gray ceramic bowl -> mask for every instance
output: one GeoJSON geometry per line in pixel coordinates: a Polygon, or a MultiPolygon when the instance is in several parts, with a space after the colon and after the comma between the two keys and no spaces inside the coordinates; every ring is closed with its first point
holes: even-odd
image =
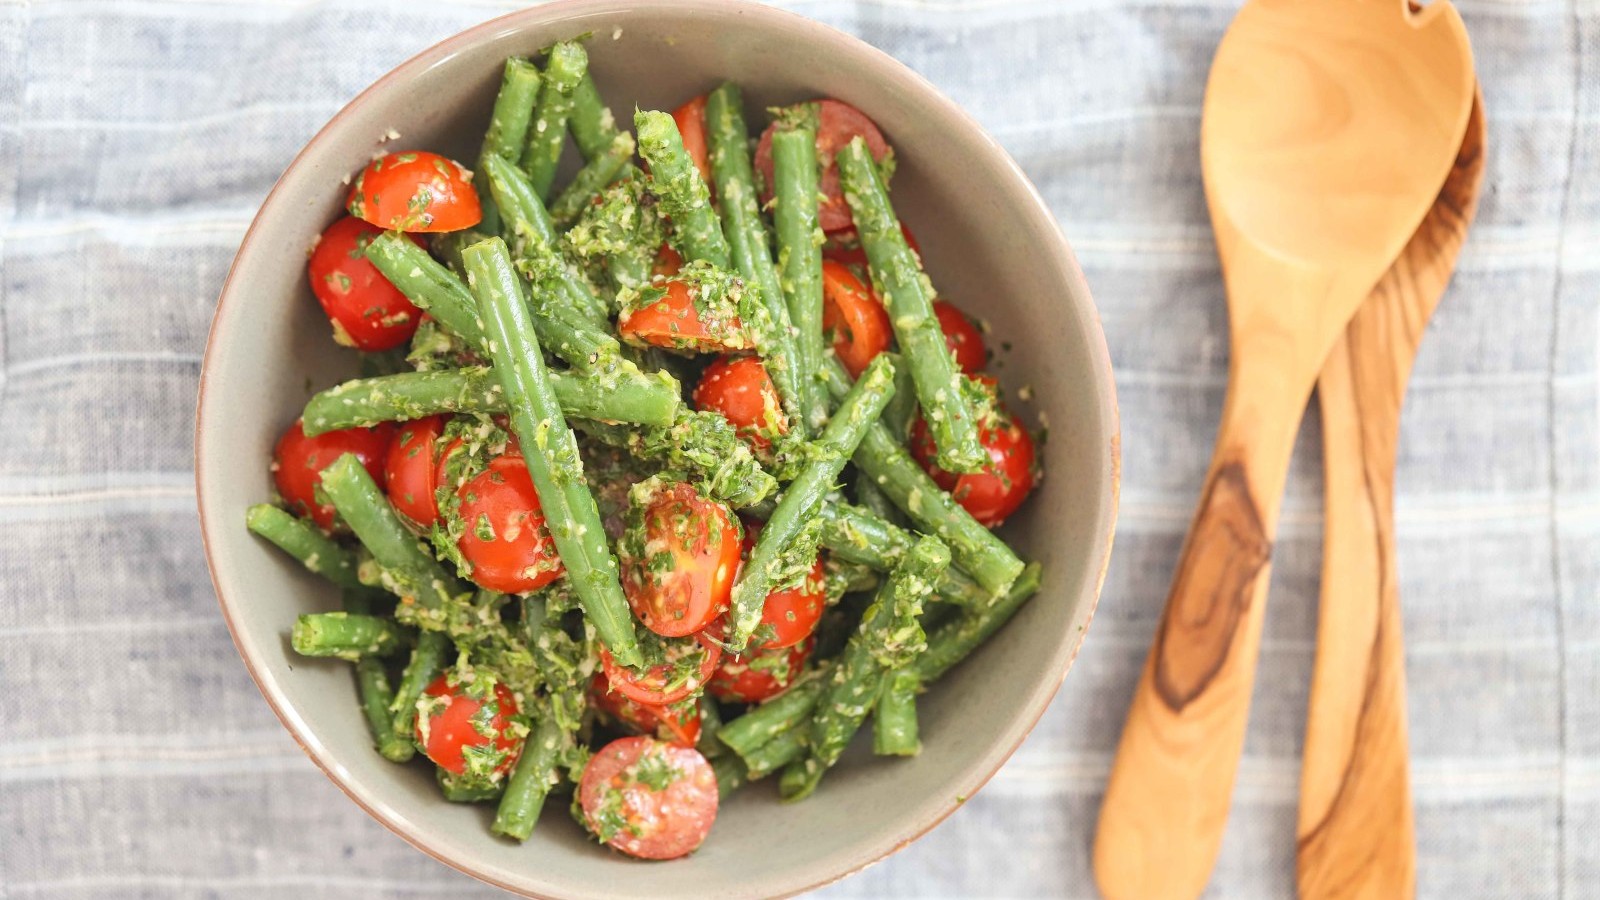
{"type": "Polygon", "coordinates": [[[984,784],[1021,742],[1057,690],[1085,634],[1107,563],[1117,495],[1119,431],[1109,359],[1089,290],[1050,213],[1015,164],[970,118],[916,74],[863,42],[792,14],[728,0],[572,0],[516,12],[449,39],[400,66],[350,103],[296,158],[262,206],[242,245],[219,302],[205,360],[197,420],[197,482],[204,538],[220,603],[241,655],[267,700],[314,761],[363,808],[418,848],[480,879],[535,897],[754,897],[792,894],[836,880],[889,854],[934,827],[984,784]],[[752,122],[769,106],[829,94],[854,104],[875,118],[899,153],[892,197],[919,238],[933,281],[1012,344],[1003,373],[1011,389],[1031,383],[1035,399],[1027,413],[1046,417],[1051,431],[1042,451],[1049,477],[1005,532],[1027,555],[1045,563],[1044,588],[1011,625],[928,694],[921,705],[924,752],[914,760],[873,758],[860,740],[812,799],[782,807],[767,784],[745,789],[724,805],[708,842],[690,858],[665,864],[635,863],[592,842],[553,802],[532,840],[521,847],[490,836],[488,808],[444,803],[426,766],[388,764],[370,748],[347,665],[295,658],[286,638],[295,614],[334,607],[335,592],[245,532],[245,508],[269,496],[267,465],[275,438],[298,414],[310,390],[352,375],[350,355],[334,346],[304,277],[305,254],[317,232],[339,214],[343,178],[361,167],[392,128],[401,136],[387,147],[432,149],[470,160],[482,134],[503,60],[585,32],[598,85],[615,109],[669,108],[729,77],[743,84],[752,122]]]}

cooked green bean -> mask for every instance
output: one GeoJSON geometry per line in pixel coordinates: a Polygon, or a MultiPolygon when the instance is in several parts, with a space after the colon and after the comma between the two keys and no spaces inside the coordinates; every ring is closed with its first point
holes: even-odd
{"type": "Polygon", "coordinates": [[[334,612],[303,614],[298,617],[291,633],[291,647],[300,655],[311,657],[332,657],[353,661],[368,657],[386,656],[404,645],[404,636],[397,624],[390,618],[339,611],[334,612]]]}
{"type": "Polygon", "coordinates": [[[936,680],[966,657],[1004,625],[1039,588],[1041,571],[1038,563],[1028,565],[1006,594],[993,604],[966,612],[959,618],[928,635],[928,650],[917,659],[915,669],[921,682],[925,684],[936,680]]]}
{"type": "Polygon", "coordinates": [[[619,131],[606,150],[586,163],[550,205],[549,212],[554,222],[563,226],[570,225],[586,208],[594,203],[604,189],[615,180],[632,158],[636,148],[633,135],[619,131]]]}
{"type": "Polygon", "coordinates": [[[781,123],[773,133],[772,144],[775,204],[773,210],[782,283],[790,320],[794,324],[797,379],[807,422],[813,428],[821,428],[828,415],[827,390],[818,377],[825,347],[823,336],[822,234],[818,221],[820,186],[814,122],[805,122],[787,128],[781,123]]]}
{"type": "Polygon", "coordinates": [[[742,757],[755,753],[759,747],[807,721],[819,698],[827,681],[827,672],[817,672],[800,680],[783,693],[756,706],[738,718],[724,724],[718,735],[718,739],[742,757]]]}
{"type": "Polygon", "coordinates": [[[920,752],[921,746],[917,716],[916,697],[921,682],[913,668],[900,668],[887,674],[881,687],[874,713],[874,751],[877,755],[914,756],[920,752]]]}
{"type": "Polygon", "coordinates": [[[551,47],[539,97],[536,115],[528,132],[521,163],[540,198],[547,197],[559,163],[574,105],[574,92],[587,73],[587,54],[581,44],[571,41],[563,41],[551,47]]]}
{"type": "Polygon", "coordinates": [[[301,562],[306,569],[343,588],[361,590],[363,586],[358,576],[356,554],[352,551],[341,547],[313,524],[276,507],[266,504],[259,504],[248,508],[246,521],[249,530],[270,542],[301,562]]]}
{"type": "Polygon", "coordinates": [[[557,766],[572,738],[553,716],[547,715],[529,732],[519,758],[506,782],[491,828],[492,832],[521,842],[530,837],[549,793],[555,782],[557,766]]]}
{"type": "Polygon", "coordinates": [[[531,279],[548,279],[560,286],[560,294],[593,325],[596,335],[610,339],[604,330],[610,324],[608,307],[559,253],[555,225],[536,187],[520,169],[500,159],[488,158],[483,166],[488,186],[502,212],[505,236],[524,275],[531,279]]]}
{"type": "Polygon", "coordinates": [[[568,122],[569,128],[584,160],[592,160],[605,152],[618,132],[614,115],[601,98],[591,75],[587,70],[573,91],[573,106],[568,122]]]}
{"type": "Polygon", "coordinates": [[[709,189],[684,147],[677,125],[670,114],[657,111],[639,111],[634,115],[640,154],[649,165],[649,182],[664,211],[674,224],[672,239],[674,247],[686,261],[703,260],[721,269],[731,269],[731,252],[710,197],[709,189]]]}
{"type": "MultiPolygon", "coordinates": [[[[426,689],[444,669],[453,644],[447,635],[438,631],[424,631],[419,634],[417,643],[405,668],[390,707],[393,716],[391,730],[395,737],[409,744],[414,738],[418,702],[426,689]]],[[[386,757],[394,761],[404,760],[386,753],[386,757]]]]}
{"type": "Polygon", "coordinates": [[[506,59],[501,83],[483,145],[483,155],[492,154],[515,162],[522,152],[540,91],[541,77],[537,67],[526,58],[513,57],[506,59]]]}

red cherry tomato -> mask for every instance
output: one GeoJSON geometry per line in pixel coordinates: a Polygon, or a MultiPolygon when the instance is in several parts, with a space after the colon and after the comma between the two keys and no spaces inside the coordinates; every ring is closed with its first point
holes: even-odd
{"type": "Polygon", "coordinates": [[[478,224],[482,218],[479,197],[470,182],[467,170],[454,160],[422,150],[386,154],[370,163],[357,177],[346,200],[350,214],[381,228],[410,232],[447,232],[461,230],[478,224]]]}
{"type": "Polygon", "coordinates": [[[692,394],[693,405],[697,410],[718,412],[736,427],[740,435],[758,449],[770,448],[773,438],[786,432],[787,427],[776,390],[760,359],[753,356],[722,356],[706,368],[692,394]]]}
{"type": "Polygon", "coordinates": [[[619,317],[618,328],[621,335],[634,341],[671,349],[680,349],[695,352],[711,352],[746,349],[749,344],[741,322],[736,316],[725,322],[706,323],[697,310],[689,287],[684,281],[670,280],[661,285],[668,293],[650,306],[630,312],[626,311],[619,317]]]}
{"type": "Polygon", "coordinates": [[[335,510],[331,504],[319,504],[315,497],[322,471],[346,453],[354,453],[381,489],[385,483],[383,463],[394,429],[393,424],[387,423],[369,428],[355,428],[327,432],[315,437],[306,437],[301,420],[297,420],[280,438],[276,445],[271,469],[277,490],[292,511],[301,516],[308,516],[324,529],[333,528],[335,510]]]}
{"type": "Polygon", "coordinates": [[[683,145],[709,188],[713,183],[707,138],[706,115],[707,95],[700,95],[676,109],[672,114],[682,138],[683,145]]]}
{"type": "MultiPolygon", "coordinates": [[[[770,626],[774,636],[756,646],[762,650],[790,647],[801,643],[816,630],[826,606],[825,571],[820,555],[812,569],[800,584],[794,587],[771,592],[765,600],[761,622],[757,629],[759,634],[763,626],[770,626]]],[[[747,524],[744,545],[746,553],[753,547],[763,525],[753,522],[747,524]]]]}
{"type": "Polygon", "coordinates": [[[660,276],[664,278],[669,278],[678,274],[683,266],[683,260],[680,254],[668,244],[663,244],[659,249],[652,268],[652,276],[660,276]]]}
{"type": "Polygon", "coordinates": [[[719,796],[714,770],[698,751],[642,737],[619,738],[597,752],[586,766],[579,783],[578,798],[587,828],[605,843],[626,854],[643,859],[662,860],[680,857],[692,852],[706,839],[717,815],[719,796]]]}
{"type": "Polygon", "coordinates": [[[410,340],[423,315],[399,289],[389,282],[363,254],[370,241],[382,232],[359,219],[347,216],[337,221],[322,233],[311,255],[308,268],[313,293],[333,325],[336,343],[365,351],[381,351],[391,349],[410,340]]]}
{"type": "Polygon", "coordinates": [[[502,455],[491,461],[487,468],[467,481],[456,491],[460,500],[459,515],[466,528],[456,544],[471,567],[471,580],[479,586],[505,593],[523,593],[537,589],[556,579],[564,570],[540,506],[539,499],[523,459],[516,455],[502,455]]]}
{"type": "Polygon", "coordinates": [[[869,289],[843,264],[830,260],[823,263],[823,285],[824,297],[823,320],[824,328],[833,333],[833,348],[839,359],[853,377],[858,377],[876,355],[888,348],[892,334],[891,322],[883,305],[869,289]]]}
{"type": "Polygon", "coordinates": [[[617,665],[607,648],[600,647],[599,654],[604,672],[614,690],[635,701],[649,705],[663,706],[678,702],[688,696],[708,681],[722,655],[722,647],[703,631],[693,636],[693,640],[682,639],[666,642],[668,662],[654,666],[642,673],[634,669],[617,665]],[[676,684],[671,684],[675,665],[691,654],[699,655],[699,663],[690,677],[676,684]]]}
{"type": "MultiPolygon", "coordinates": [[[[850,209],[844,198],[835,155],[856,136],[863,136],[873,158],[881,162],[889,153],[890,148],[876,124],[862,112],[849,104],[833,99],[815,100],[818,116],[817,145],[818,157],[824,167],[820,180],[819,224],[825,231],[832,232],[852,227],[853,219],[850,209]]],[[[754,163],[762,174],[766,188],[762,204],[770,203],[774,181],[771,144],[776,123],[765,130],[759,140],[754,163]]]]}
{"type": "Polygon", "coordinates": [[[913,426],[910,450],[934,480],[979,522],[988,527],[997,527],[1021,505],[1036,483],[1034,442],[1026,430],[1018,426],[1010,415],[998,409],[994,420],[980,424],[979,437],[990,458],[981,472],[958,475],[947,472],[934,463],[934,445],[926,423],[919,417],[913,426]]]}
{"type": "Polygon", "coordinates": [[[416,741],[433,762],[452,774],[461,775],[467,772],[466,748],[485,748],[492,744],[495,754],[504,757],[492,767],[492,773],[503,774],[513,766],[520,752],[522,741],[508,734],[512,718],[518,714],[518,707],[512,692],[501,682],[493,681],[492,693],[479,686],[451,682],[450,672],[435,679],[424,691],[424,698],[444,698],[442,702],[423,701],[427,716],[419,716],[416,726],[416,741]]]}
{"type": "Polygon", "coordinates": [[[698,743],[701,733],[701,717],[698,704],[686,702],[669,706],[655,706],[638,703],[611,689],[605,674],[597,672],[590,686],[590,697],[595,706],[632,731],[686,747],[693,747],[698,743]]]}
{"type": "Polygon", "coordinates": [[[403,424],[391,442],[386,456],[384,468],[387,491],[392,504],[400,514],[419,527],[426,528],[438,521],[439,513],[435,492],[437,487],[437,454],[445,420],[444,416],[433,416],[403,424]]]}
{"type": "Polygon", "coordinates": [[[954,354],[958,365],[963,372],[970,375],[976,374],[983,369],[987,361],[987,352],[981,332],[974,322],[958,308],[947,301],[934,301],[933,307],[948,346],[954,354]]]}
{"type": "MultiPolygon", "coordinates": [[[[865,276],[869,267],[869,261],[854,227],[828,234],[822,253],[823,257],[851,267],[853,271],[865,276]]],[[[902,221],[901,229],[907,243],[914,252],[921,256],[920,246],[911,232],[902,221]]]]}
{"type": "Polygon", "coordinates": [[[658,491],[618,545],[622,585],[633,611],[644,625],[664,637],[681,637],[698,632],[726,610],[740,559],[741,533],[731,513],[724,504],[702,497],[693,486],[680,482],[658,491]]]}
{"type": "Polygon", "coordinates": [[[739,656],[725,656],[708,686],[708,691],[719,700],[744,703],[758,703],[777,695],[788,689],[802,670],[814,647],[814,640],[809,638],[791,647],[751,651],[739,656]]]}

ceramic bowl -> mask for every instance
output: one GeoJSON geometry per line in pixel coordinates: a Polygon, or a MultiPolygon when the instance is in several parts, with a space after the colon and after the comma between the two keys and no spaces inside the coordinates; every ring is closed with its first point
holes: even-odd
{"type": "Polygon", "coordinates": [[[530,896],[572,898],[779,897],[823,885],[880,859],[933,828],[983,785],[1018,746],[1058,689],[1090,622],[1108,559],[1117,495],[1119,430],[1108,352],[1088,287],[1052,216],[1015,163],[971,118],[914,72],[861,41],[788,12],[729,0],[570,0],[512,13],[442,42],[398,67],[352,101],[299,153],[264,203],[243,241],[219,301],[202,372],[196,439],[199,508],[215,587],[239,652],[272,708],[314,761],[359,805],[414,846],[477,878],[530,896]],[[487,829],[493,808],[445,803],[426,764],[393,765],[372,751],[346,664],[294,657],[286,639],[296,613],[335,608],[336,592],[245,531],[244,510],[270,495],[267,467],[275,438],[298,414],[311,391],[353,375],[352,355],[333,345],[304,273],[307,250],[320,230],[339,215],[345,180],[380,149],[431,149],[470,161],[483,132],[504,60],[589,31],[592,71],[613,109],[670,108],[730,77],[744,87],[750,121],[763,122],[766,107],[821,96],[840,97],[875,118],[899,155],[891,197],[920,242],[928,270],[941,292],[990,324],[993,345],[1009,342],[1002,373],[1010,391],[1031,385],[1032,403],[1016,403],[1029,419],[1049,423],[1042,454],[1048,477],[1004,532],[1026,556],[1044,563],[1043,589],[1009,626],[926,695],[920,705],[923,751],[916,759],[873,758],[865,732],[812,799],[781,806],[769,782],[747,788],[725,802],[709,840],[690,858],[652,865],[624,858],[591,841],[553,799],[532,840],[521,846],[493,837],[487,829]]]}

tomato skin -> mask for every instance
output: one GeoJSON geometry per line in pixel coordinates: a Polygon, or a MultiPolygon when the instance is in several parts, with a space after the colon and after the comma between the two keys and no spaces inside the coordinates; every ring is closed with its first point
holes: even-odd
{"type": "Polygon", "coordinates": [[[629,530],[618,546],[622,584],[631,608],[644,625],[663,637],[681,637],[700,631],[726,610],[740,559],[741,530],[727,506],[704,497],[691,485],[677,482],[657,492],[645,509],[630,511],[629,530]],[[671,571],[652,572],[661,552],[671,555],[671,571]]]}
{"type": "Polygon", "coordinates": [[[385,484],[384,459],[395,428],[391,422],[368,428],[355,428],[327,432],[315,437],[305,436],[302,421],[297,419],[276,443],[271,469],[277,490],[295,514],[312,518],[325,531],[333,528],[336,513],[332,504],[318,504],[314,496],[322,471],[346,453],[354,453],[381,489],[385,484]]]}
{"type": "Polygon", "coordinates": [[[934,461],[935,449],[928,427],[920,417],[913,425],[910,448],[913,455],[941,488],[951,493],[952,497],[980,523],[991,528],[1000,526],[1024,501],[1036,483],[1035,450],[1032,437],[1005,411],[997,409],[994,420],[980,423],[979,436],[990,458],[981,472],[957,475],[939,468],[934,461]]]}
{"type": "Polygon", "coordinates": [[[714,331],[703,322],[696,308],[688,286],[684,281],[672,279],[659,286],[668,292],[658,301],[641,309],[623,312],[618,321],[619,334],[633,342],[692,352],[711,352],[746,349],[748,345],[742,323],[735,316],[725,329],[714,331]]]}
{"type": "Polygon", "coordinates": [[[888,348],[892,334],[892,326],[887,311],[872,291],[844,264],[828,259],[823,265],[823,285],[824,297],[823,322],[825,330],[833,332],[833,350],[853,377],[859,377],[873,358],[888,348]]]}
{"type": "Polygon", "coordinates": [[[312,291],[334,327],[335,342],[369,352],[392,349],[410,340],[421,321],[422,313],[403,293],[385,278],[363,254],[367,245],[382,232],[357,218],[346,216],[333,223],[321,234],[309,260],[308,273],[312,291]]]}
{"type": "Polygon", "coordinates": [[[987,361],[987,352],[981,332],[975,323],[955,305],[943,300],[934,301],[933,307],[948,346],[954,354],[957,363],[965,374],[974,375],[982,371],[987,361]]]}
{"type": "Polygon", "coordinates": [[[708,187],[712,188],[713,180],[710,164],[707,135],[706,112],[707,95],[703,94],[692,99],[675,110],[672,114],[681,136],[684,147],[708,187]]]}
{"type": "MultiPolygon", "coordinates": [[[[758,629],[762,626],[770,626],[775,636],[755,646],[759,651],[795,646],[814,634],[826,608],[825,571],[820,554],[811,570],[799,585],[770,593],[764,602],[763,613],[758,629]]],[[[744,545],[746,555],[753,548],[764,523],[751,522],[747,524],[744,545]]]]}
{"type": "Polygon", "coordinates": [[[737,656],[725,656],[708,686],[708,691],[717,699],[731,702],[756,703],[772,698],[788,689],[802,670],[814,647],[815,641],[809,637],[793,646],[753,651],[737,656]],[[758,659],[769,659],[784,657],[788,675],[780,681],[779,674],[765,665],[751,665],[758,659]]]}
{"type": "Polygon", "coordinates": [[[652,276],[660,276],[664,278],[670,278],[677,275],[683,267],[684,263],[681,255],[668,244],[663,244],[659,249],[652,267],[652,276]]]}
{"type": "Polygon", "coordinates": [[[469,180],[467,170],[455,161],[428,151],[407,151],[387,154],[371,162],[357,177],[346,200],[350,214],[380,228],[411,232],[446,232],[460,230],[478,224],[482,218],[480,200],[469,180]]]}
{"type": "MultiPolygon", "coordinates": [[[[889,154],[890,148],[882,133],[871,119],[852,105],[830,98],[813,101],[817,108],[817,156],[824,166],[820,179],[819,225],[828,233],[853,227],[853,216],[844,196],[835,157],[838,151],[850,143],[858,135],[863,137],[873,158],[880,162],[889,154]]],[[[759,140],[755,157],[755,165],[762,175],[766,189],[762,198],[763,206],[771,201],[774,181],[774,168],[771,150],[772,136],[777,126],[776,122],[765,130],[759,140]]]]}
{"type": "Polygon", "coordinates": [[[430,760],[452,774],[461,775],[467,771],[463,748],[493,745],[506,756],[492,771],[502,775],[514,766],[523,741],[508,734],[512,718],[519,713],[514,695],[505,684],[495,681],[493,688],[493,699],[496,709],[488,724],[492,737],[479,732],[474,721],[486,701],[473,696],[471,690],[463,684],[452,684],[448,672],[437,677],[424,691],[424,697],[448,697],[448,704],[427,716],[425,722],[420,716],[416,725],[416,740],[430,760]]]}
{"type": "Polygon", "coordinates": [[[540,506],[538,496],[522,457],[508,454],[494,458],[485,470],[465,482],[456,492],[460,501],[459,516],[467,525],[456,545],[471,566],[471,580],[479,586],[505,593],[523,593],[538,589],[559,577],[564,570],[540,506]],[[480,517],[486,518],[494,536],[486,539],[477,532],[480,517]]]}
{"type": "Polygon", "coordinates": [[[739,434],[756,449],[769,449],[774,438],[787,432],[787,426],[775,387],[759,357],[726,355],[719,358],[706,368],[692,394],[692,402],[696,410],[718,412],[736,427],[739,434]]]}
{"type": "Polygon", "coordinates": [[[698,704],[689,704],[682,707],[649,705],[636,702],[611,689],[609,681],[603,673],[597,671],[590,685],[590,697],[595,706],[634,732],[655,737],[660,740],[686,747],[696,747],[701,735],[702,725],[698,704]]]}
{"type": "Polygon", "coordinates": [[[621,738],[600,749],[589,761],[579,781],[578,798],[586,827],[613,848],[640,859],[663,860],[684,856],[696,849],[708,836],[718,812],[719,796],[714,771],[704,757],[692,748],[670,745],[643,736],[621,738]],[[665,786],[654,786],[639,777],[646,759],[652,772],[670,772],[672,777],[665,786]]]}
{"type": "Polygon", "coordinates": [[[403,424],[395,434],[386,455],[384,467],[386,488],[392,505],[406,519],[420,528],[428,528],[439,520],[439,512],[436,495],[439,442],[445,423],[445,416],[432,416],[403,424]]]}
{"type": "Polygon", "coordinates": [[[678,702],[693,693],[711,677],[723,653],[721,646],[703,631],[693,636],[702,654],[702,661],[696,677],[675,688],[666,689],[667,666],[658,666],[643,674],[636,674],[630,669],[617,665],[607,648],[600,646],[599,655],[603,671],[613,690],[634,701],[648,705],[663,706],[678,702]]]}

